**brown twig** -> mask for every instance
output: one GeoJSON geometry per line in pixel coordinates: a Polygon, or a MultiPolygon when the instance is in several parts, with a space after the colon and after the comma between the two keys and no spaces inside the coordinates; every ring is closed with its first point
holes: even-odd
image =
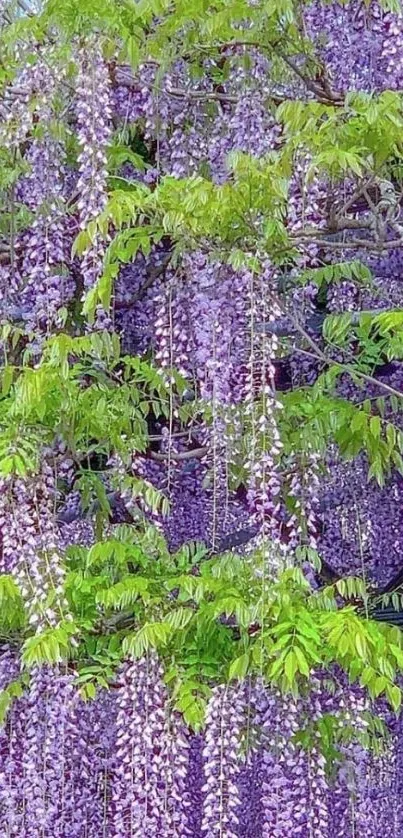
{"type": "Polygon", "coordinates": [[[372,174],[367,180],[356,189],[351,197],[345,202],[343,206],[336,214],[335,219],[337,223],[340,216],[345,214],[359,197],[364,193],[373,182],[373,181],[376,176],[375,174],[372,174]]]}
{"type": "MultiPolygon", "coordinates": [[[[169,439],[178,438],[184,438],[188,437],[190,439],[194,433],[196,433],[197,429],[188,428],[187,430],[171,433],[169,439]]],[[[159,435],[151,435],[147,438],[150,442],[166,440],[169,436],[161,434],[159,435]]]]}
{"type": "Polygon", "coordinates": [[[316,99],[322,104],[330,105],[339,107],[344,105],[344,98],[337,92],[331,90],[329,86],[324,87],[323,83],[318,82],[308,77],[297,65],[292,58],[281,51],[277,50],[278,54],[286,64],[301,80],[309,91],[313,93],[316,99]]]}
{"type": "MultiPolygon", "coordinates": [[[[241,97],[232,94],[216,91],[211,92],[194,90],[178,87],[160,87],[158,91],[174,98],[186,99],[196,101],[216,101],[221,103],[234,104],[238,104],[241,97]]],[[[141,85],[129,69],[116,68],[114,71],[114,81],[119,86],[126,87],[140,91],[145,85],[141,85]]],[[[286,101],[290,101],[290,97],[283,96],[273,93],[269,93],[266,98],[267,101],[279,105],[286,101]]],[[[322,104],[333,105],[338,104],[337,102],[323,100],[322,104]]],[[[147,87],[151,91],[156,88],[151,82],[147,87]]],[[[294,101],[301,101],[297,99],[294,101]]]]}
{"type": "Polygon", "coordinates": [[[197,448],[182,452],[172,452],[166,453],[149,451],[150,458],[159,461],[164,462],[168,460],[181,461],[190,459],[195,458],[200,458],[204,456],[208,453],[208,446],[197,448]]]}

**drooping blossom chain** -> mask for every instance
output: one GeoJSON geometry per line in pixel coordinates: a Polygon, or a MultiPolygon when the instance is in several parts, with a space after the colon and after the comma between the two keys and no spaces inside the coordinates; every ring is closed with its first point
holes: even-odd
{"type": "Polygon", "coordinates": [[[0,520],[3,539],[2,572],[11,574],[18,584],[27,607],[30,625],[38,631],[50,626],[55,626],[63,619],[68,619],[68,608],[64,591],[65,572],[59,542],[59,536],[54,514],[55,494],[54,474],[51,467],[44,460],[39,477],[29,478],[5,478],[1,480],[0,495],[0,520]]]}
{"type": "MultiPolygon", "coordinates": [[[[80,228],[83,230],[100,215],[105,208],[107,200],[107,150],[111,135],[111,96],[109,74],[100,47],[94,39],[89,39],[77,52],[78,73],[76,103],[77,125],[77,133],[80,150],[78,158],[79,162],[79,176],[76,190],[78,195],[77,206],[80,228]]],[[[82,255],[81,268],[85,292],[93,288],[102,273],[106,242],[99,229],[91,232],[91,240],[82,255]]],[[[104,314],[99,310],[98,326],[106,326],[104,314]]]]}
{"type": "Polygon", "coordinates": [[[237,781],[241,767],[240,757],[243,727],[245,723],[245,707],[243,691],[226,686],[219,686],[214,688],[207,710],[206,721],[205,744],[203,751],[205,782],[203,789],[205,793],[201,831],[204,838],[237,838],[239,821],[238,812],[240,801],[237,781]]]}

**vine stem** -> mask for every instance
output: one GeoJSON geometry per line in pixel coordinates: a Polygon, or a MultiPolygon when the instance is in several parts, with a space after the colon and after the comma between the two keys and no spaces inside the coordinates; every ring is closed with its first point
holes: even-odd
{"type": "Polygon", "coordinates": [[[367,374],[353,368],[348,364],[336,361],[327,357],[317,345],[297,319],[287,313],[287,315],[292,322],[295,328],[311,347],[314,352],[307,352],[306,350],[295,348],[298,353],[308,355],[308,357],[316,357],[324,363],[329,366],[333,365],[347,372],[352,377],[357,376],[369,383],[374,385],[399,398],[403,399],[403,393],[387,384],[367,374]]]}

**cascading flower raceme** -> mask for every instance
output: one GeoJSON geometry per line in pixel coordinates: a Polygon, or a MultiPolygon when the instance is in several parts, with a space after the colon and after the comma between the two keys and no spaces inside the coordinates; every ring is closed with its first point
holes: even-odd
{"type": "MultiPolygon", "coordinates": [[[[7,88],[1,110],[0,133],[3,143],[6,147],[16,149],[27,137],[32,129],[35,115],[35,108],[29,107],[33,99],[39,110],[48,101],[50,77],[47,52],[46,48],[42,56],[39,51],[39,60],[33,63],[28,58],[28,51],[23,48],[17,51],[17,56],[22,62],[22,67],[17,73],[11,85],[7,88]]],[[[36,183],[36,189],[40,188],[36,183]]]]}
{"type": "Polygon", "coordinates": [[[63,145],[52,134],[52,122],[55,118],[54,103],[63,82],[64,71],[60,68],[51,48],[44,48],[34,63],[27,62],[8,91],[4,117],[0,124],[0,132],[5,147],[16,150],[34,128],[37,133],[30,137],[25,162],[28,169],[19,180],[14,198],[23,203],[31,211],[38,212],[29,230],[14,236],[14,254],[23,254],[20,264],[13,258],[10,265],[1,266],[3,275],[0,285],[2,313],[22,322],[28,333],[48,331],[51,326],[56,324],[59,309],[70,301],[75,288],[71,280],[67,267],[72,241],[64,211],[64,192],[65,174],[63,145]]]}
{"type": "Polygon", "coordinates": [[[258,704],[258,719],[264,739],[262,797],[263,820],[262,827],[262,836],[267,837],[283,838],[291,834],[297,835],[304,834],[309,816],[308,797],[308,779],[306,767],[306,756],[292,741],[292,737],[298,728],[301,704],[290,698],[285,698],[280,695],[263,693],[258,704]]]}
{"type": "Polygon", "coordinates": [[[2,572],[13,576],[19,587],[28,611],[29,624],[38,632],[50,626],[55,626],[63,620],[70,619],[64,588],[65,572],[58,528],[55,519],[55,509],[56,495],[55,475],[51,465],[44,459],[41,468],[41,472],[37,477],[27,478],[5,478],[1,480],[0,509],[2,536],[2,572]]]}
{"type": "MultiPolygon", "coordinates": [[[[314,744],[307,752],[293,739],[300,727],[321,719],[327,712],[339,718],[341,727],[354,721],[365,706],[362,696],[344,688],[331,697],[320,682],[313,683],[313,692],[306,701],[282,697],[259,684],[252,684],[249,700],[243,687],[215,688],[207,712],[207,727],[202,736],[189,736],[179,718],[170,716],[158,662],[144,659],[125,666],[118,676],[118,689],[100,694],[94,701],[83,703],[74,685],[74,674],[63,672],[61,667],[31,670],[29,689],[16,703],[1,730],[0,823],[7,834],[21,838],[81,836],[84,827],[86,835],[146,836],[169,835],[180,838],[222,835],[236,838],[306,836],[317,838],[348,838],[379,834],[387,800],[392,806],[395,798],[394,768],[398,753],[395,739],[380,756],[368,755],[359,744],[342,745],[335,779],[325,772],[325,758],[314,744]]],[[[3,688],[20,675],[14,654],[8,649],[3,649],[3,688]]],[[[400,810],[394,807],[390,835],[399,838],[400,810]]]]}
{"type": "Polygon", "coordinates": [[[205,793],[201,831],[204,837],[236,838],[238,834],[240,797],[237,782],[241,766],[241,748],[243,727],[245,723],[245,705],[243,691],[223,686],[214,689],[207,709],[205,743],[203,751],[205,782],[203,789],[205,793]]]}
{"type": "MultiPolygon", "coordinates": [[[[77,136],[80,149],[78,158],[79,164],[79,175],[76,187],[78,197],[77,204],[80,228],[84,230],[104,211],[107,201],[107,151],[111,135],[111,99],[109,73],[99,45],[94,38],[85,43],[77,52],[78,71],[76,105],[77,125],[77,136]]],[[[90,234],[90,241],[83,252],[81,260],[81,273],[83,278],[84,292],[90,291],[103,273],[103,261],[106,248],[105,237],[96,229],[90,234]]],[[[105,312],[98,306],[96,324],[98,328],[107,328],[110,321],[105,312]]]]}
{"type": "Polygon", "coordinates": [[[268,543],[268,568],[270,572],[278,568],[284,554],[280,516],[280,507],[279,496],[281,488],[281,482],[278,472],[278,461],[282,449],[277,418],[281,405],[276,397],[274,360],[278,349],[278,339],[276,334],[267,330],[282,314],[272,291],[273,271],[269,264],[259,282],[251,273],[249,291],[250,345],[247,366],[247,378],[245,392],[246,414],[252,429],[251,444],[245,464],[248,475],[248,486],[247,497],[252,520],[260,527],[260,538],[265,551],[268,543]]]}
{"type": "Polygon", "coordinates": [[[56,66],[45,64],[41,90],[41,99],[37,107],[37,116],[44,134],[33,140],[25,158],[31,169],[19,184],[20,199],[37,214],[32,227],[22,238],[23,259],[21,268],[23,284],[20,298],[26,330],[32,334],[49,334],[53,326],[60,326],[62,322],[61,309],[69,305],[74,294],[75,284],[68,266],[71,252],[72,238],[66,208],[65,148],[52,135],[52,123],[55,119],[55,108],[54,101],[63,82],[63,72],[56,66]]]}
{"type": "Polygon", "coordinates": [[[66,817],[66,835],[82,836],[83,825],[88,838],[96,838],[112,828],[112,822],[109,818],[108,803],[112,795],[112,781],[116,760],[116,738],[118,706],[113,691],[100,690],[93,701],[76,700],[72,708],[71,722],[77,736],[73,741],[73,753],[71,773],[71,782],[74,792],[71,797],[71,806],[66,817]]]}
{"type": "Polygon", "coordinates": [[[138,838],[150,838],[191,835],[187,823],[186,797],[183,793],[187,770],[189,746],[184,732],[169,715],[166,689],[162,681],[163,671],[155,656],[149,656],[125,666],[120,675],[121,684],[117,700],[118,708],[116,723],[116,764],[113,777],[111,807],[111,835],[115,838],[124,838],[128,835],[138,838]]]}
{"type": "MultiPolygon", "coordinates": [[[[0,814],[0,824],[4,834],[21,838],[69,838],[79,838],[84,834],[92,838],[99,836],[106,827],[105,812],[106,778],[113,761],[114,741],[113,737],[115,709],[108,696],[101,696],[89,705],[82,701],[74,684],[74,674],[57,667],[35,668],[30,672],[29,685],[22,697],[18,699],[9,712],[1,731],[0,814]]],[[[20,674],[6,651],[8,670],[4,686],[20,674]]]]}
{"type": "MultiPolygon", "coordinates": [[[[18,700],[13,707],[8,717],[0,728],[0,827],[5,835],[14,836],[22,835],[22,829],[23,811],[21,789],[24,773],[22,760],[25,740],[26,728],[25,701],[18,700]]],[[[11,683],[19,677],[20,671],[19,663],[14,650],[8,646],[2,646],[0,653],[0,688],[3,692],[11,683]]]]}
{"type": "Polygon", "coordinates": [[[28,838],[37,838],[54,835],[62,828],[65,812],[72,806],[69,798],[73,791],[70,785],[71,770],[68,764],[71,756],[71,736],[70,723],[71,704],[77,698],[69,677],[63,676],[56,670],[42,668],[33,670],[30,679],[30,686],[26,704],[26,724],[25,745],[23,759],[24,775],[23,784],[24,814],[24,835],[28,838]]]}

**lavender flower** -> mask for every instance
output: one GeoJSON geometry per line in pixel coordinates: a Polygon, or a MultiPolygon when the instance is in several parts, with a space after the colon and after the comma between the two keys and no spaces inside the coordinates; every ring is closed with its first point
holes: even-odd
{"type": "Polygon", "coordinates": [[[205,784],[202,789],[205,793],[201,831],[205,838],[212,838],[217,835],[221,838],[237,838],[239,821],[238,812],[240,801],[237,783],[241,765],[240,752],[243,726],[245,721],[243,696],[242,691],[224,686],[215,687],[207,709],[205,745],[203,751],[204,762],[205,784]]]}
{"type": "MultiPolygon", "coordinates": [[[[110,85],[108,73],[99,45],[92,38],[77,52],[77,60],[79,68],[76,105],[78,139],[80,147],[79,162],[79,178],[77,183],[79,222],[81,228],[85,229],[91,221],[95,220],[105,207],[107,199],[107,157],[106,153],[111,133],[111,116],[110,85]]],[[[91,238],[91,242],[83,255],[81,266],[85,290],[91,289],[101,275],[106,242],[97,231],[91,238]]]]}

